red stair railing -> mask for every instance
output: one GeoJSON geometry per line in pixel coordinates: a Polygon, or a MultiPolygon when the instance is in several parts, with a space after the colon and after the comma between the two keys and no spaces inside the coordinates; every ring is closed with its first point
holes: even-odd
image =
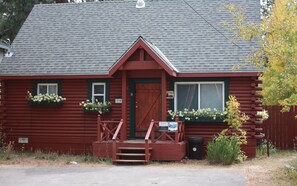
{"type": "Polygon", "coordinates": [[[151,143],[156,143],[156,141],[165,141],[168,139],[174,143],[178,143],[184,141],[185,137],[185,122],[176,120],[175,122],[177,122],[177,130],[175,131],[158,131],[159,127],[159,121],[157,121],[151,120],[150,124],[145,137],[145,159],[147,163],[149,160],[149,140],[151,140],[151,143]],[[156,132],[160,133],[160,134],[156,140],[155,138],[156,134],[155,134],[156,132]],[[174,134],[174,135],[171,134],[175,133],[174,134]]]}
{"type": "Polygon", "coordinates": [[[118,125],[116,130],[112,138],[112,161],[114,162],[116,160],[117,146],[117,141],[122,141],[122,135],[120,139],[118,136],[118,133],[119,135],[121,129],[123,125],[123,119],[121,119],[119,124],[118,125]]]}
{"type": "Polygon", "coordinates": [[[145,138],[145,161],[148,162],[150,157],[149,156],[149,138],[151,135],[151,141],[153,144],[154,140],[154,131],[153,131],[155,123],[153,119],[152,119],[147,132],[145,138]]]}

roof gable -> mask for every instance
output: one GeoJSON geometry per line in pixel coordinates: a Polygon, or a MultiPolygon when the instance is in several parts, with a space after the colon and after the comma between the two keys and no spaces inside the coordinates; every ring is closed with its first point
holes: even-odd
{"type": "MultiPolygon", "coordinates": [[[[172,65],[168,59],[156,46],[151,43],[150,43],[144,39],[140,36],[129,48],[109,70],[109,75],[112,76],[116,71],[120,69],[120,67],[124,65],[131,56],[135,53],[137,49],[141,48],[145,50],[154,60],[157,64],[165,70],[168,74],[172,76],[176,76],[176,72],[178,72],[178,70],[172,65]]],[[[141,62],[142,61],[138,62],[141,63],[141,62]]]]}

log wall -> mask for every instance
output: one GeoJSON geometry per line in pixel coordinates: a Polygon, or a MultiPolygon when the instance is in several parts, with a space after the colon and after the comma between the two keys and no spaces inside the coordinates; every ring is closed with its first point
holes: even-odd
{"type": "MultiPolygon", "coordinates": [[[[62,85],[62,96],[67,99],[62,106],[29,106],[26,97],[27,90],[32,92],[32,80],[16,80],[6,81],[6,96],[5,100],[7,104],[5,105],[6,111],[6,121],[3,126],[8,141],[15,141],[15,145],[20,148],[22,147],[28,150],[33,150],[40,149],[48,151],[56,151],[66,153],[91,153],[91,143],[96,140],[96,125],[97,113],[85,113],[79,103],[86,100],[88,95],[87,80],[63,80],[62,85]],[[18,144],[18,137],[28,138],[29,144],[18,144]]],[[[114,100],[116,97],[120,97],[121,83],[120,79],[112,79],[110,85],[111,92],[110,93],[110,100],[114,100]]],[[[103,116],[102,119],[120,120],[121,116],[121,105],[112,103],[112,112],[103,116]]]]}
{"type": "MultiPolygon", "coordinates": [[[[229,84],[229,95],[235,96],[240,104],[240,110],[246,113],[250,117],[249,121],[243,124],[243,129],[247,131],[247,137],[248,144],[241,147],[249,157],[254,157],[256,152],[256,136],[255,129],[256,127],[255,122],[256,112],[255,107],[260,105],[255,103],[259,96],[255,94],[256,92],[258,82],[256,78],[247,77],[235,78],[231,78],[229,84]]],[[[186,137],[193,136],[199,136],[204,137],[204,156],[206,152],[206,146],[210,140],[212,140],[214,135],[218,134],[219,132],[228,127],[226,123],[199,123],[186,123],[186,137]]]]}
{"type": "MultiPolygon", "coordinates": [[[[35,150],[40,149],[50,151],[56,151],[66,153],[91,153],[92,147],[92,142],[96,141],[96,125],[97,113],[85,113],[79,103],[86,100],[88,95],[87,79],[66,79],[62,81],[62,96],[67,99],[62,106],[29,106],[26,97],[27,90],[32,92],[32,80],[5,80],[2,84],[5,88],[5,103],[5,107],[0,107],[1,121],[2,125],[7,137],[6,141],[15,141],[16,147],[31,150],[35,150]],[[18,144],[18,137],[28,138],[29,144],[18,144]]],[[[248,132],[248,144],[242,147],[248,156],[255,157],[256,145],[256,137],[255,128],[257,128],[255,121],[256,113],[256,109],[259,105],[258,101],[258,96],[255,91],[257,90],[257,79],[249,77],[230,78],[229,94],[236,96],[241,105],[241,109],[252,118],[242,127],[248,132]]],[[[223,123],[192,123],[186,125],[185,133],[186,137],[193,136],[201,136],[205,137],[205,141],[204,145],[223,129],[228,126],[223,123]]],[[[119,76],[111,80],[110,85],[110,100],[112,104],[112,112],[102,116],[102,120],[112,120],[119,121],[121,118],[121,104],[114,104],[115,98],[121,97],[121,80],[119,76]]],[[[130,94],[129,87],[127,87],[127,133],[129,137],[130,125],[130,94]]],[[[167,106],[169,110],[169,100],[167,106]]]]}

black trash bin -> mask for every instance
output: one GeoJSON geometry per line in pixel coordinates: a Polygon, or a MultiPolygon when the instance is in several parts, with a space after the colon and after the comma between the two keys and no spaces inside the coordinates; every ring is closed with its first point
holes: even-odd
{"type": "Polygon", "coordinates": [[[203,137],[190,137],[188,138],[189,146],[189,159],[196,159],[201,160],[202,158],[203,141],[204,141],[203,137]]]}

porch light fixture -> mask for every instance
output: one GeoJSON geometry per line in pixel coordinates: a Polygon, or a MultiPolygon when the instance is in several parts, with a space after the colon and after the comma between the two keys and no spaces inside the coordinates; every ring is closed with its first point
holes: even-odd
{"type": "Polygon", "coordinates": [[[145,4],[144,0],[137,0],[136,7],[137,8],[144,8],[145,6],[145,4]]]}

